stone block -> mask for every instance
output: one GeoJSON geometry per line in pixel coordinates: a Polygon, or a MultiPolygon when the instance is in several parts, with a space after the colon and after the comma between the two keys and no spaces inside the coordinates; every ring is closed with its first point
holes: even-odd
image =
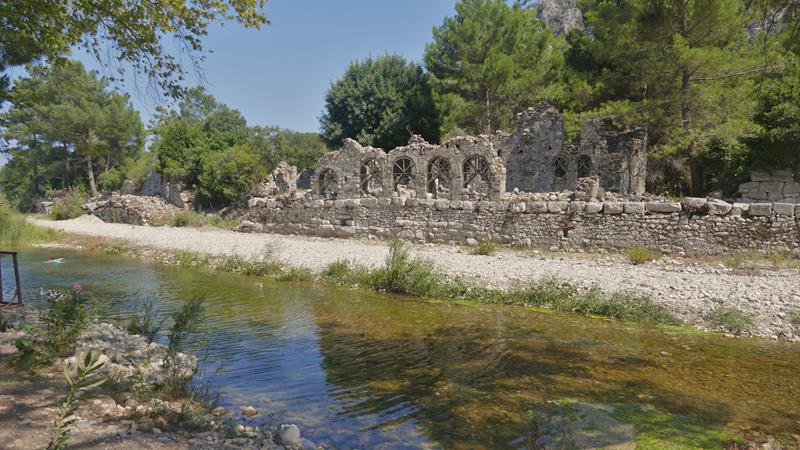
{"type": "Polygon", "coordinates": [[[373,208],[377,207],[379,201],[375,198],[366,198],[361,200],[361,205],[367,208],[373,208]]]}
{"type": "Polygon", "coordinates": [[[462,201],[458,200],[452,200],[454,201],[450,201],[449,208],[450,206],[450,209],[458,210],[462,209],[462,201]]]}
{"type": "Polygon", "coordinates": [[[247,203],[248,203],[248,208],[252,208],[266,205],[266,199],[258,197],[253,197],[255,198],[250,198],[247,203]]]}
{"type": "Polygon", "coordinates": [[[624,210],[623,203],[617,202],[607,202],[603,204],[603,210],[604,214],[622,214],[624,210]]]}
{"type": "Polygon", "coordinates": [[[347,207],[347,200],[334,200],[333,203],[334,208],[339,209],[343,209],[347,207]]]}
{"type": "Polygon", "coordinates": [[[418,200],[415,198],[405,198],[405,206],[410,207],[414,207],[418,205],[418,200]]]}
{"type": "Polygon", "coordinates": [[[352,208],[359,207],[361,204],[361,199],[356,199],[349,199],[345,200],[346,204],[346,206],[352,208]]]}
{"type": "Polygon", "coordinates": [[[646,202],[645,205],[646,211],[654,213],[674,213],[681,212],[682,208],[681,203],[677,202],[646,202]]]}
{"type": "Polygon", "coordinates": [[[547,203],[547,211],[550,213],[556,213],[566,211],[569,205],[569,203],[565,201],[552,201],[547,203]]]}
{"type": "Polygon", "coordinates": [[[774,182],[764,182],[760,183],[760,191],[770,193],[782,193],[784,183],[779,181],[774,182]]]}
{"type": "Polygon", "coordinates": [[[751,216],[767,216],[771,215],[772,211],[772,204],[768,203],[754,203],[756,204],[751,204],[748,213],[751,216]]]}
{"type": "Polygon", "coordinates": [[[321,208],[326,205],[324,200],[316,199],[318,200],[313,200],[311,203],[311,207],[314,208],[321,208]]]}
{"type": "Polygon", "coordinates": [[[747,193],[760,191],[760,182],[751,181],[751,182],[742,183],[739,187],[738,192],[743,193],[747,193]]]}
{"type": "Polygon", "coordinates": [[[446,199],[436,199],[434,205],[437,210],[444,210],[449,209],[450,205],[450,201],[446,199]]]}
{"type": "Polygon", "coordinates": [[[487,210],[491,209],[492,203],[492,202],[483,200],[485,201],[479,201],[477,204],[478,209],[487,210]]]}
{"type": "Polygon", "coordinates": [[[624,213],[629,214],[644,214],[645,210],[645,204],[641,202],[624,202],[624,213]]]}
{"type": "Polygon", "coordinates": [[[783,189],[782,192],[784,195],[789,195],[800,194],[800,183],[792,181],[793,182],[788,182],[784,183],[783,189]]]}
{"type": "Polygon", "coordinates": [[[493,202],[493,209],[496,211],[507,211],[509,208],[509,204],[508,202],[500,201],[496,201],[498,202],[493,202]]]}
{"type": "Polygon", "coordinates": [[[597,202],[588,202],[585,206],[585,212],[588,214],[595,214],[601,212],[603,209],[603,203],[597,202]]]}
{"type": "Polygon", "coordinates": [[[525,212],[525,203],[523,202],[516,202],[510,204],[510,211],[517,213],[521,213],[525,212]]]}
{"type": "Polygon", "coordinates": [[[749,203],[734,203],[730,212],[731,215],[740,216],[747,213],[749,209],[750,205],[749,203]]]}
{"type": "Polygon", "coordinates": [[[386,207],[390,206],[392,198],[379,198],[378,201],[378,205],[382,207],[386,207]]]}
{"type": "Polygon", "coordinates": [[[795,217],[800,218],[800,204],[797,204],[795,208],[795,217]]]}
{"type": "Polygon", "coordinates": [[[778,215],[794,217],[795,215],[794,211],[795,209],[795,205],[790,203],[774,203],[772,206],[774,213],[778,215]]]}
{"type": "Polygon", "coordinates": [[[527,202],[526,207],[526,211],[530,213],[546,213],[548,209],[547,208],[547,203],[540,201],[535,201],[531,202],[527,202]]]}
{"type": "Polygon", "coordinates": [[[580,212],[584,211],[586,206],[586,202],[584,201],[573,201],[569,203],[569,206],[568,211],[573,212],[580,212]]]}
{"type": "Polygon", "coordinates": [[[462,201],[462,209],[465,210],[470,211],[474,210],[476,206],[475,202],[471,201],[462,201]]]}
{"type": "Polygon", "coordinates": [[[705,198],[690,197],[686,197],[681,200],[681,206],[684,211],[688,213],[704,213],[708,211],[708,200],[705,198]]]}
{"type": "Polygon", "coordinates": [[[765,192],[759,191],[757,192],[753,192],[749,193],[745,196],[743,197],[746,198],[751,199],[757,202],[758,201],[766,201],[769,195],[765,192]]]}
{"type": "Polygon", "coordinates": [[[732,207],[730,203],[717,199],[712,199],[707,202],[709,214],[722,216],[727,214],[731,211],[732,207]]]}

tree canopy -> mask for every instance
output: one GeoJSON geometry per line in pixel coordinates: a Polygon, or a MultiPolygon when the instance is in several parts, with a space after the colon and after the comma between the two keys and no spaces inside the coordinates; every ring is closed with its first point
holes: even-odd
{"type": "Polygon", "coordinates": [[[144,131],[138,113],[131,107],[128,97],[108,90],[107,81],[98,77],[96,73],[86,71],[80,63],[70,62],[55,66],[28,66],[29,76],[17,80],[9,95],[10,107],[1,115],[6,127],[3,137],[7,144],[5,151],[12,159],[2,170],[4,188],[14,190],[13,197],[19,202],[29,202],[51,188],[71,186],[82,177],[93,194],[97,194],[98,172],[110,183],[126,163],[139,157],[143,149],[144,131]]]}
{"type": "Polygon", "coordinates": [[[462,0],[456,4],[457,15],[445,19],[443,24],[433,30],[433,42],[427,45],[424,56],[425,64],[431,75],[436,102],[442,113],[444,135],[464,133],[490,133],[499,129],[508,129],[513,126],[515,113],[544,100],[561,106],[565,102],[564,69],[563,53],[566,49],[563,39],[559,38],[537,18],[535,10],[523,8],[518,4],[510,6],[503,0],[462,0]]]}
{"type": "Polygon", "coordinates": [[[42,58],[57,62],[74,47],[85,49],[99,60],[123,73],[127,65],[137,74],[146,76],[163,91],[176,96],[182,93],[186,70],[181,64],[181,56],[187,56],[197,71],[203,58],[203,38],[214,21],[233,21],[250,28],[258,28],[268,22],[262,10],[266,0],[202,0],[152,1],[120,0],[86,1],[74,0],[6,0],[0,3],[0,101],[10,81],[5,73],[8,67],[26,64],[42,58]],[[174,38],[177,48],[173,51],[163,48],[166,37],[174,38]]]}
{"type": "Polygon", "coordinates": [[[332,147],[339,147],[346,138],[352,138],[364,144],[389,149],[406,144],[413,133],[420,135],[430,142],[439,142],[439,121],[428,79],[421,66],[394,55],[385,55],[380,57],[351,63],[341,78],[332,84],[325,96],[325,110],[320,120],[323,138],[332,147]]]}

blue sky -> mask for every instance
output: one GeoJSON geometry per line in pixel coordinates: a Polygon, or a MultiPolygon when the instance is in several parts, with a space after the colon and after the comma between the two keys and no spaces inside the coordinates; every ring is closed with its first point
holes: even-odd
{"type": "MultiPolygon", "coordinates": [[[[268,0],[266,13],[272,24],[258,30],[248,30],[236,25],[214,26],[204,41],[207,49],[212,51],[203,65],[207,90],[222,102],[242,112],[250,125],[274,125],[302,131],[318,131],[318,119],[324,107],[323,97],[331,82],[340,77],[350,61],[389,53],[398,54],[412,60],[420,61],[426,44],[432,40],[432,28],[441,24],[445,17],[454,15],[455,0],[268,0]]],[[[129,81],[122,89],[131,92],[135,107],[140,110],[143,120],[148,120],[156,105],[151,97],[137,93],[129,81]]],[[[111,75],[87,55],[74,55],[89,67],[111,75]]]]}

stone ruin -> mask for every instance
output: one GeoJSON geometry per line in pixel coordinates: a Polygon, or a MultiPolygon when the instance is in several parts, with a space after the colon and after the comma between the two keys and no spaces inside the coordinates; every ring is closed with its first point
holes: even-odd
{"type": "Polygon", "coordinates": [[[645,127],[617,131],[608,120],[589,120],[582,122],[580,138],[574,142],[565,142],[563,116],[551,105],[543,103],[518,115],[519,129],[511,135],[499,131],[492,135],[452,138],[439,145],[427,143],[420,136],[412,136],[408,145],[388,151],[359,144],[349,138],[338,151],[330,152],[321,158],[311,183],[312,197],[322,199],[407,197],[458,200],[476,200],[495,199],[507,192],[548,192],[574,189],[580,178],[594,178],[602,190],[623,194],[640,195],[645,192],[647,131],[645,127]]]}
{"type": "Polygon", "coordinates": [[[751,174],[751,181],[741,184],[738,190],[741,202],[746,203],[769,203],[776,202],[800,204],[800,182],[795,181],[792,172],[787,170],[779,170],[771,172],[755,170],[751,174]]]}

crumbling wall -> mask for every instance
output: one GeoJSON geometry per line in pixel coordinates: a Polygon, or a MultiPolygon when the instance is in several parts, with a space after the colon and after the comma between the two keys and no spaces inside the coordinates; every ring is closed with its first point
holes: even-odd
{"type": "Polygon", "coordinates": [[[518,115],[518,130],[499,145],[501,156],[507,170],[506,186],[508,190],[517,190],[529,192],[545,192],[556,190],[557,181],[553,169],[554,163],[563,150],[564,142],[564,124],[563,117],[556,108],[546,103],[542,103],[518,115]]]}
{"type": "Polygon", "coordinates": [[[469,238],[545,248],[574,249],[625,248],[636,244],[663,251],[719,254],[742,249],[759,251],[786,250],[800,254],[800,205],[784,204],[731,204],[718,200],[686,199],[682,202],[655,201],[651,202],[528,201],[521,200],[473,201],[393,197],[332,200],[312,199],[285,201],[252,198],[240,230],[299,234],[317,236],[399,238],[415,241],[460,243],[469,238]]]}
{"type": "Polygon", "coordinates": [[[496,151],[496,136],[456,137],[438,145],[428,143],[414,135],[407,146],[399,147],[387,152],[382,149],[362,146],[352,139],[347,139],[340,150],[325,154],[319,161],[317,169],[311,181],[312,196],[319,199],[412,197],[417,198],[480,199],[494,198],[506,191],[505,179],[506,171],[496,151]]]}
{"type": "Polygon", "coordinates": [[[617,130],[609,120],[603,119],[586,120],[582,122],[579,143],[570,143],[565,141],[563,116],[556,108],[546,103],[542,103],[518,115],[519,124],[516,132],[498,145],[501,156],[507,169],[507,189],[531,192],[559,191],[573,188],[579,178],[592,176],[597,177],[603,189],[624,194],[640,194],[645,192],[647,135],[646,127],[617,130]]]}

